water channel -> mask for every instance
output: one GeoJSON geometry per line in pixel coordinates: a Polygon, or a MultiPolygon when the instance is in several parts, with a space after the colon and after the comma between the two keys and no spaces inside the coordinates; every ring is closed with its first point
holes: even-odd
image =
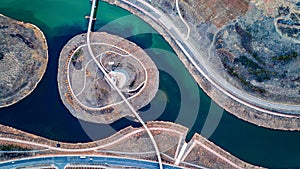
{"type": "MultiPolygon", "coordinates": [[[[122,36],[134,42],[146,50],[157,65],[160,71],[160,85],[158,94],[150,104],[141,110],[143,118],[147,120],[161,120],[174,122],[185,125],[190,128],[188,139],[196,132],[201,133],[216,144],[239,158],[250,163],[272,168],[284,168],[291,167],[295,168],[300,166],[300,147],[298,143],[300,139],[300,132],[278,131],[259,127],[243,121],[222,110],[201,90],[167,43],[154,29],[137,17],[118,7],[100,1],[95,26],[95,30],[104,31],[122,36]],[[209,127],[203,132],[203,126],[209,127]]],[[[84,142],[104,138],[129,125],[140,126],[131,119],[125,118],[110,125],[102,125],[80,121],[73,117],[61,102],[57,87],[57,73],[59,53],[68,40],[77,34],[84,33],[87,28],[87,20],[83,17],[89,14],[91,2],[80,0],[0,0],[0,13],[15,19],[35,24],[45,33],[49,47],[49,63],[43,79],[33,93],[15,105],[0,109],[0,123],[28,132],[48,138],[61,141],[72,142],[84,142]]]]}

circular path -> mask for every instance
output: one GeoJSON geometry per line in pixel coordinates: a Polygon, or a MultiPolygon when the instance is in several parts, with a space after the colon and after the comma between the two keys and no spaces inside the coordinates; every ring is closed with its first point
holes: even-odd
{"type": "MultiPolygon", "coordinates": [[[[131,111],[107,79],[94,61],[88,50],[86,42],[86,34],[82,34],[74,37],[66,44],[61,53],[59,61],[58,81],[61,98],[63,102],[73,116],[86,121],[105,124],[113,122],[127,115],[132,116],[131,111]]],[[[118,88],[136,110],[140,109],[149,103],[154,97],[158,89],[159,81],[159,75],[158,70],[151,58],[139,47],[133,43],[120,37],[102,32],[95,32],[91,34],[91,46],[97,61],[104,69],[118,88]]]]}

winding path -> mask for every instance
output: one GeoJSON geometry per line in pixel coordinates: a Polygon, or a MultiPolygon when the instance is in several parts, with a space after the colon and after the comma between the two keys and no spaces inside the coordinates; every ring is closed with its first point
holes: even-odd
{"type": "Polygon", "coordinates": [[[134,115],[139,121],[143,126],[148,134],[154,146],[158,160],[160,169],[164,169],[163,168],[162,162],[160,154],[159,149],[153,136],[149,129],[146,125],[142,118],[140,117],[133,107],[122,93],[118,88],[104,69],[99,63],[94,55],[94,54],[91,48],[90,35],[91,37],[91,29],[94,16],[94,10],[96,7],[96,0],[93,0],[92,2],[92,6],[90,15],[88,28],[87,33],[87,39],[88,49],[90,53],[90,54],[97,65],[104,75],[108,80],[111,85],[118,93],[127,105],[134,115]]]}
{"type": "MultiPolygon", "coordinates": [[[[12,138],[0,137],[0,141],[5,141],[23,144],[40,147],[44,148],[45,149],[38,150],[34,150],[35,152],[51,150],[56,151],[68,153],[82,152],[87,152],[91,151],[98,152],[109,152],[118,154],[136,154],[143,153],[141,152],[122,152],[106,150],[100,150],[98,149],[103,149],[114,145],[117,144],[123,140],[131,137],[136,134],[143,132],[146,130],[145,128],[140,128],[136,130],[135,130],[120,137],[115,140],[108,142],[108,143],[93,147],[87,148],[79,148],[75,149],[56,147],[39,143],[36,143],[31,141],[23,140],[12,138]]],[[[197,144],[209,151],[209,152],[213,154],[227,163],[233,166],[235,168],[240,169],[242,168],[235,164],[227,158],[216,151],[207,146],[203,143],[199,141],[195,140],[188,150],[183,152],[182,156],[175,156],[173,160],[175,161],[179,161],[180,163],[174,165],[178,165],[181,163],[186,163],[185,159],[196,144],[197,144]]],[[[175,129],[166,128],[160,127],[152,127],[149,129],[148,127],[147,129],[153,131],[162,131],[175,134],[177,135],[181,135],[181,137],[179,140],[177,149],[178,153],[180,151],[182,147],[179,147],[180,143],[184,138],[182,136],[182,132],[180,132],[175,129]]],[[[151,152],[143,152],[144,153],[155,153],[155,151],[151,152]]],[[[200,166],[196,166],[200,168],[204,168],[206,167],[200,166]]],[[[162,153],[160,154],[167,155],[163,153],[162,153]]],[[[191,165],[195,165],[193,164],[188,164],[191,165]]]]}
{"type": "MultiPolygon", "coordinates": [[[[36,143],[31,141],[16,139],[12,138],[0,137],[0,141],[5,141],[17,143],[30,145],[33,146],[42,147],[46,149],[63,152],[81,152],[96,151],[99,149],[111,146],[138,133],[145,131],[146,129],[141,128],[129,133],[128,133],[117,139],[106,144],[104,144],[97,146],[88,148],[72,149],[58,147],[54,147],[49,145],[38,143],[36,143]]],[[[176,130],[172,129],[157,127],[151,127],[150,129],[147,127],[148,130],[155,131],[164,131],[181,135],[182,133],[176,130]]],[[[39,151],[46,151],[44,150],[36,150],[39,151]]]]}
{"type": "Polygon", "coordinates": [[[176,0],[176,8],[180,18],[187,28],[187,32],[185,40],[188,40],[190,35],[190,27],[186,21],[184,19],[181,13],[179,6],[179,0],[176,0]]]}
{"type": "MultiPolygon", "coordinates": [[[[108,108],[112,106],[115,106],[124,103],[124,100],[111,104],[101,107],[90,107],[83,104],[78,98],[79,94],[81,94],[81,92],[80,92],[76,94],[75,93],[72,88],[69,69],[71,62],[71,58],[68,63],[67,72],[67,78],[68,84],[70,87],[70,91],[71,93],[74,97],[78,104],[84,108],[89,110],[96,111],[102,110],[108,108]]],[[[130,56],[140,63],[143,68],[145,72],[145,81],[140,84],[140,87],[143,83],[146,84],[147,84],[148,74],[145,67],[141,61],[134,56],[130,54],[130,53],[123,49],[118,47],[119,46],[114,46],[110,44],[102,43],[91,43],[90,45],[104,45],[116,48],[129,54],[130,55],[123,55],[119,53],[112,51],[106,51],[100,54],[100,56],[104,53],[111,52],[116,53],[120,55],[125,57],[130,56]]],[[[131,96],[126,100],[128,100],[132,99],[136,97],[143,91],[146,86],[147,85],[144,85],[139,92],[138,92],[132,96],[131,96]]],[[[85,46],[89,46],[86,44],[80,46],[72,53],[75,53],[81,48],[85,46]]],[[[84,77],[84,84],[82,92],[85,88],[86,84],[85,81],[86,83],[85,77],[86,79],[86,74],[84,77]]],[[[100,64],[100,65],[106,73],[107,72],[105,68],[100,64]]],[[[97,67],[99,62],[96,59],[97,67]]],[[[93,59],[90,60],[89,63],[92,61],[96,61],[93,59]]],[[[94,57],[97,59],[99,56],[99,55],[94,57]]],[[[87,68],[87,63],[86,66],[87,68]]]]}

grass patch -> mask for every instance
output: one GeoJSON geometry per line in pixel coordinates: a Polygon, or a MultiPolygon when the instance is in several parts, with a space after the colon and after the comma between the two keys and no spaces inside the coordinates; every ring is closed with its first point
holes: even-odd
{"type": "Polygon", "coordinates": [[[80,49],[75,52],[73,57],[72,58],[72,62],[77,62],[77,60],[83,53],[82,49],[80,49]]]}
{"type": "Polygon", "coordinates": [[[26,151],[30,149],[28,149],[22,148],[17,146],[11,145],[0,145],[0,151],[26,151]]]}
{"type": "Polygon", "coordinates": [[[257,62],[258,62],[264,65],[266,64],[258,55],[255,51],[254,53],[250,53],[253,57],[253,58],[257,60],[257,62]]]}
{"type": "Polygon", "coordinates": [[[245,56],[240,56],[239,58],[235,58],[235,61],[240,63],[246,67],[249,68],[256,70],[254,69],[259,69],[261,68],[257,63],[250,59],[245,56]]]}
{"type": "Polygon", "coordinates": [[[271,59],[274,61],[279,61],[288,62],[292,60],[297,58],[298,57],[298,53],[294,51],[293,52],[289,53],[291,54],[285,55],[274,57],[271,59]]]}

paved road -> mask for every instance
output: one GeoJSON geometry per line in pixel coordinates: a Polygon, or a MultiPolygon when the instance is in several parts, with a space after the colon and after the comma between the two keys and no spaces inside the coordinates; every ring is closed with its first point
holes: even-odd
{"type": "Polygon", "coordinates": [[[88,28],[87,33],[87,39],[88,49],[90,53],[90,54],[97,65],[107,79],[108,81],[111,85],[118,93],[127,105],[134,115],[142,125],[145,129],[149,136],[152,142],[155,149],[159,164],[159,168],[162,169],[163,169],[162,162],[160,154],[159,149],[152,134],[148,128],[145,123],[136,111],[123,94],[112,80],[108,74],[100,64],[95,57],[91,48],[90,35],[91,37],[91,29],[94,16],[94,10],[96,7],[96,0],[93,0],[92,2],[92,6],[90,15],[88,28]]]}
{"type": "MultiPolygon", "coordinates": [[[[89,165],[95,164],[103,166],[103,168],[116,168],[127,167],[154,168],[158,168],[159,164],[156,162],[148,161],[144,160],[140,160],[125,158],[118,158],[102,156],[71,156],[65,155],[67,156],[47,156],[43,157],[29,158],[17,160],[13,160],[6,162],[0,162],[0,168],[3,169],[11,169],[28,166],[47,165],[53,165],[53,164],[60,169],[62,169],[69,164],[79,164],[80,166],[89,165]]],[[[178,167],[170,165],[165,164],[163,165],[164,169],[181,169],[181,167],[178,167]]]]}
{"type": "Polygon", "coordinates": [[[250,95],[236,88],[228,83],[225,79],[221,77],[217,74],[214,74],[214,70],[211,70],[210,66],[208,66],[203,58],[203,54],[193,47],[190,41],[186,39],[176,25],[174,25],[170,19],[163,13],[159,11],[151,5],[145,1],[141,0],[121,0],[122,2],[131,6],[139,10],[146,15],[152,19],[160,25],[165,28],[165,30],[175,41],[179,47],[186,56],[198,71],[215,87],[223,93],[234,100],[244,105],[259,111],[269,114],[282,117],[295,117],[300,118],[300,114],[286,114],[289,113],[300,113],[300,105],[291,105],[269,102],[250,95]],[[273,111],[276,110],[283,113],[277,113],[273,111]]]}

